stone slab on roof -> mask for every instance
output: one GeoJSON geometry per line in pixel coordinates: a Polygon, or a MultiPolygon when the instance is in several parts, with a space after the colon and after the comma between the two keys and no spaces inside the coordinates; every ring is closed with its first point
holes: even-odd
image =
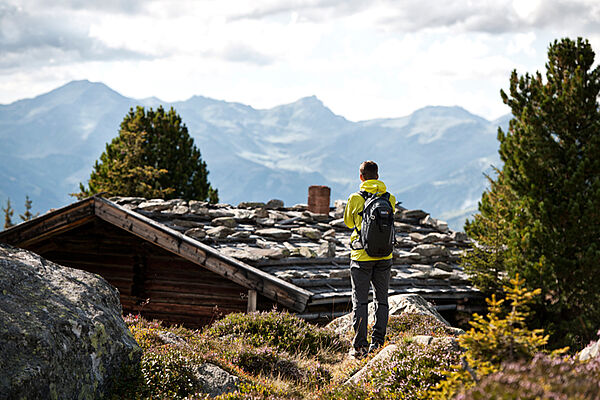
{"type": "MultiPolygon", "coordinates": [[[[344,225],[342,219],[345,202],[337,200],[329,215],[311,213],[304,204],[285,208],[281,202],[273,201],[266,203],[241,203],[237,206],[193,201],[113,197],[110,201],[149,218],[208,245],[225,255],[255,266],[261,270],[313,293],[308,305],[326,302],[348,302],[352,293],[348,266],[350,253],[349,245],[351,230],[344,225]]],[[[480,297],[479,292],[470,283],[467,276],[459,265],[460,257],[470,244],[469,238],[462,232],[452,231],[444,221],[437,220],[423,210],[407,210],[398,205],[395,215],[396,243],[394,253],[390,293],[416,293],[428,298],[444,297],[459,298],[480,297]]]]}

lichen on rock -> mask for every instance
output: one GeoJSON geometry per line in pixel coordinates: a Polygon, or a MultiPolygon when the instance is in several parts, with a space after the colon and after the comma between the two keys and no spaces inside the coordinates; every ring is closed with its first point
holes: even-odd
{"type": "Polygon", "coordinates": [[[133,338],[122,318],[118,291],[98,275],[54,264],[31,252],[6,245],[0,244],[0,398],[67,398],[90,399],[102,398],[109,394],[114,380],[124,368],[139,363],[141,350],[133,338]]]}

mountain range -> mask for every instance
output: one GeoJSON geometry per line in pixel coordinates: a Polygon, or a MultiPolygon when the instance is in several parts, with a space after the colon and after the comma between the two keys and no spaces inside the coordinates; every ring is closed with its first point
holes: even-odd
{"type": "Polygon", "coordinates": [[[363,160],[373,159],[380,165],[380,177],[406,208],[420,208],[449,223],[454,229],[461,229],[466,217],[474,212],[487,182],[483,174],[491,172],[491,165],[500,166],[496,135],[498,127],[507,128],[509,115],[491,122],[459,107],[424,107],[405,117],[354,122],[335,114],[314,96],[269,109],[255,109],[247,105],[195,96],[185,101],[169,103],[155,98],[137,99],[125,97],[103,84],[86,81],[74,81],[45,94],[0,106],[0,202],[4,207],[9,196],[16,211],[23,213],[25,194],[33,200],[33,211],[41,212],[68,204],[75,200],[68,194],[77,191],[79,182],[86,183],[94,162],[104,150],[105,144],[118,134],[120,123],[131,106],[173,107],[181,116],[208,166],[210,184],[219,189],[220,201],[233,204],[243,201],[266,201],[273,198],[281,199],[287,204],[306,203],[309,185],[326,185],[332,188],[332,199],[344,199],[358,188],[358,167],[363,160]]]}

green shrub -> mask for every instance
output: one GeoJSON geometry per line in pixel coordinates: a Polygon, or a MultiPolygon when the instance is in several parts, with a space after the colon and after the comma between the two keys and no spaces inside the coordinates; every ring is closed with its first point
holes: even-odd
{"type": "Polygon", "coordinates": [[[440,342],[426,346],[410,341],[402,341],[397,344],[398,347],[389,360],[383,365],[374,365],[364,380],[356,384],[330,389],[322,394],[324,399],[354,399],[358,400],[367,399],[425,399],[429,398],[428,390],[444,379],[446,373],[451,370],[453,365],[459,361],[460,354],[458,350],[448,342],[440,342]]]}
{"type": "Polygon", "coordinates": [[[335,352],[342,352],[347,350],[349,345],[338,337],[335,333],[328,329],[314,326],[299,318],[286,312],[269,311],[271,312],[258,312],[247,314],[236,313],[228,315],[205,329],[204,334],[210,337],[223,337],[227,336],[242,337],[250,344],[259,347],[267,344],[292,354],[306,353],[315,355],[324,349],[335,352]]]}
{"type": "Polygon", "coordinates": [[[542,354],[538,354],[529,362],[519,362],[503,365],[502,370],[487,376],[475,386],[456,398],[461,400],[494,399],[549,400],[563,399],[568,400],[600,400],[600,359],[597,358],[585,363],[572,359],[552,358],[542,354]]]}
{"type": "MultiPolygon", "coordinates": [[[[543,329],[530,330],[526,325],[526,321],[530,313],[528,305],[533,302],[534,297],[540,294],[540,289],[529,291],[524,286],[525,281],[517,274],[515,278],[510,280],[511,287],[505,286],[506,298],[510,304],[510,308],[505,313],[502,307],[504,300],[496,300],[495,295],[486,300],[489,307],[489,311],[486,317],[474,314],[474,320],[470,322],[472,328],[458,339],[461,346],[466,349],[461,366],[457,365],[452,373],[432,391],[431,396],[437,399],[448,399],[474,386],[477,381],[483,377],[498,371],[502,363],[520,360],[530,360],[539,352],[543,350],[548,341],[548,336],[543,334],[543,329]]],[[[557,355],[567,350],[561,349],[551,353],[557,355]]]]}
{"type": "Polygon", "coordinates": [[[400,315],[390,316],[387,329],[386,341],[394,342],[401,338],[410,337],[418,335],[441,336],[455,336],[456,332],[433,316],[413,313],[404,313],[400,315]]]}

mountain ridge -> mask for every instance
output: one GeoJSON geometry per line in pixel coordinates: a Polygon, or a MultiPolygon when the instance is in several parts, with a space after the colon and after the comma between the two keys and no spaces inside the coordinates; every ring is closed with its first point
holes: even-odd
{"type": "MultiPolygon", "coordinates": [[[[208,166],[210,182],[218,188],[222,201],[235,204],[242,201],[263,201],[279,197],[287,203],[305,203],[308,185],[324,184],[332,187],[332,199],[344,198],[358,187],[357,167],[364,159],[375,159],[380,165],[381,177],[407,208],[423,208],[437,218],[465,213],[465,205],[475,205],[486,185],[484,174],[492,170],[476,160],[484,160],[499,166],[495,124],[460,107],[428,106],[400,118],[384,118],[354,122],[334,113],[316,96],[307,96],[290,103],[266,109],[256,109],[248,105],[195,95],[184,101],[166,102],[154,97],[139,100],[125,97],[103,83],[82,80],[71,82],[42,95],[0,106],[0,139],[5,144],[0,151],[0,201],[4,205],[8,196],[17,210],[28,193],[37,211],[58,207],[73,201],[67,194],[78,190],[77,182],[87,182],[94,161],[98,159],[107,142],[117,135],[120,123],[130,108],[138,105],[172,107],[180,114],[208,166]]],[[[505,116],[495,121],[507,124],[509,118],[505,116]]],[[[461,221],[448,221],[461,229],[461,221]]]]}

